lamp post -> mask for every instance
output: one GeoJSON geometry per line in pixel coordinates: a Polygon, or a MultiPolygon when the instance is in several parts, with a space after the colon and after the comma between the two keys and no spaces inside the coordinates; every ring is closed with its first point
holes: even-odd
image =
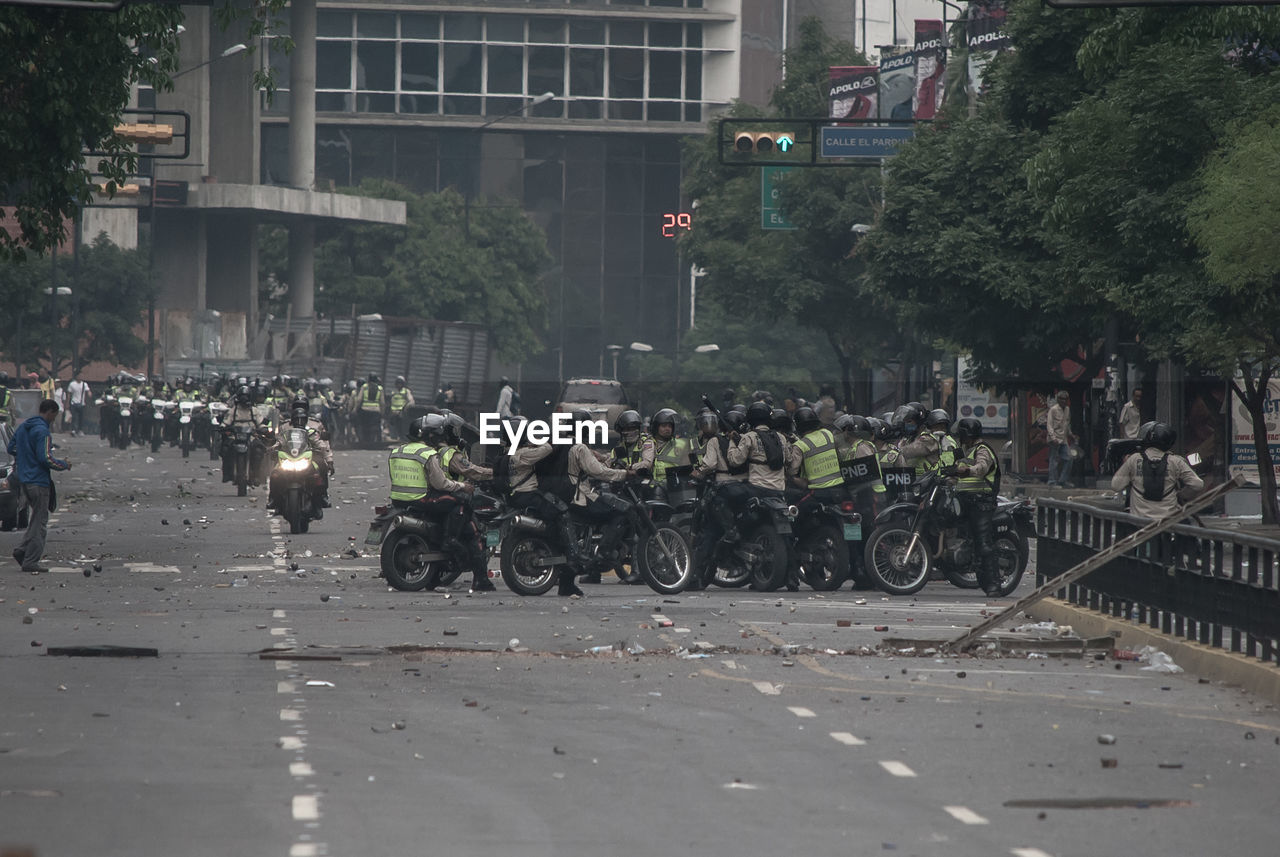
{"type": "Polygon", "coordinates": [[[50,352],[50,369],[52,377],[57,378],[59,374],[57,364],[58,357],[57,352],[58,341],[57,330],[59,326],[59,316],[57,310],[57,297],[61,296],[68,297],[74,296],[72,288],[65,286],[52,286],[44,288],[42,292],[50,297],[50,306],[51,326],[49,346],[50,352]]]}
{"type": "MultiPolygon", "coordinates": [[[[468,133],[477,135],[477,143],[478,159],[483,157],[482,145],[479,145],[479,134],[485,129],[501,121],[523,113],[556,97],[555,93],[548,91],[536,96],[515,109],[490,119],[471,129],[468,133]]],[[[475,193],[477,163],[469,158],[468,162],[466,189],[464,195],[464,233],[469,239],[470,235],[470,216],[471,200],[475,193]]]]}
{"type": "MultiPolygon", "coordinates": [[[[639,389],[639,409],[642,414],[645,396],[644,391],[643,364],[641,364],[637,381],[637,385],[639,389]]],[[[639,353],[650,353],[654,350],[652,345],[642,342],[634,341],[627,347],[632,351],[639,353]]]]}
{"type": "Polygon", "coordinates": [[[616,381],[618,378],[618,358],[620,353],[623,349],[623,346],[615,344],[606,345],[606,350],[612,355],[612,379],[616,381]]]}
{"type": "Polygon", "coordinates": [[[236,43],[223,50],[219,55],[196,65],[179,71],[170,76],[170,81],[209,65],[221,59],[241,53],[247,50],[247,45],[243,43],[236,43]]]}

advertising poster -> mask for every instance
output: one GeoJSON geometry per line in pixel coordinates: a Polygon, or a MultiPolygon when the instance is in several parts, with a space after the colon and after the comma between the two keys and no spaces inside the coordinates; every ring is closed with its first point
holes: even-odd
{"type": "Polygon", "coordinates": [[[1047,415],[1051,403],[1044,395],[1030,392],[1027,396],[1026,421],[1027,439],[1025,472],[1029,474],[1048,473],[1047,415]]]}
{"type": "Polygon", "coordinates": [[[915,93],[913,101],[913,113],[915,119],[933,119],[940,107],[944,93],[945,56],[942,20],[915,20],[915,93]]]}
{"type": "Polygon", "coordinates": [[[986,67],[995,54],[1010,47],[1011,41],[1004,27],[1007,13],[1002,0],[988,0],[988,2],[978,2],[969,4],[967,32],[969,93],[971,98],[979,97],[985,90],[983,81],[986,67]]]}
{"type": "Polygon", "coordinates": [[[1006,435],[1009,431],[1009,405],[1007,399],[996,394],[978,387],[966,379],[969,363],[962,357],[957,360],[958,365],[956,382],[955,415],[956,419],[971,417],[976,418],[982,423],[984,436],[993,435],[1006,435]]]}
{"type": "Polygon", "coordinates": [[[913,105],[915,93],[915,57],[913,51],[906,51],[898,55],[881,58],[879,69],[879,119],[909,120],[913,118],[913,105]]]}
{"type": "MultiPolygon", "coordinates": [[[[1232,391],[1231,396],[1231,433],[1229,475],[1243,474],[1250,485],[1260,485],[1257,458],[1254,442],[1255,438],[1251,418],[1245,405],[1232,391]]],[[[1269,384],[1264,410],[1269,445],[1274,467],[1280,482],[1280,467],[1275,463],[1280,462],[1280,380],[1273,379],[1269,384]]]]}
{"type": "Polygon", "coordinates": [[[879,69],[874,66],[831,66],[829,70],[829,97],[830,117],[834,119],[878,119],[877,104],[879,69]]]}

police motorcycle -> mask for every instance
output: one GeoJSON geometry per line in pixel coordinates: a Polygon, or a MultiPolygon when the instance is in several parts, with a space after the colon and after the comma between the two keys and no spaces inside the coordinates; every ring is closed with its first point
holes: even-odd
{"type": "Polygon", "coordinates": [[[851,576],[851,552],[862,543],[862,520],[852,501],[847,499],[837,502],[819,502],[802,495],[795,504],[797,512],[793,526],[798,578],[817,591],[833,591],[840,588],[851,576]]]}
{"type": "MultiPolygon", "coordinates": [[[[389,505],[375,506],[375,515],[365,539],[366,547],[379,549],[381,574],[393,588],[403,591],[417,591],[451,585],[465,570],[465,559],[445,549],[444,521],[389,505]]],[[[515,514],[497,493],[478,486],[471,498],[474,524],[479,528],[487,556],[493,556],[499,549],[504,531],[515,514]]]]}
{"type": "Polygon", "coordinates": [[[165,438],[166,431],[170,416],[176,407],[176,403],[154,396],[149,402],[151,410],[151,424],[148,438],[144,435],[144,440],[149,439],[150,448],[153,453],[158,452],[165,438]]]}
{"type": "Polygon", "coordinates": [[[218,460],[221,456],[221,447],[223,439],[223,429],[229,408],[224,402],[212,401],[207,407],[199,410],[195,415],[197,429],[196,434],[197,438],[204,437],[202,443],[207,444],[210,455],[210,460],[218,460]]]}
{"type": "MultiPolygon", "coordinates": [[[[660,594],[674,594],[682,591],[692,582],[694,571],[692,552],[686,535],[672,520],[672,507],[664,500],[641,498],[631,484],[623,483],[614,490],[608,485],[600,486],[601,496],[624,520],[619,552],[630,556],[638,573],[649,587],[660,594]]],[[[502,542],[500,568],[507,587],[520,594],[530,596],[545,594],[557,583],[561,567],[569,565],[569,558],[555,549],[556,538],[547,521],[525,511],[511,517],[509,530],[502,542]]],[[[615,556],[601,556],[600,545],[607,522],[587,521],[575,515],[571,506],[569,514],[571,535],[588,568],[617,566],[624,561],[615,556]]],[[[585,573],[587,568],[576,568],[575,574],[585,573]]]]}
{"type": "Polygon", "coordinates": [[[310,445],[306,429],[290,426],[283,430],[276,453],[276,459],[269,483],[276,511],[289,523],[291,534],[308,533],[310,521],[319,517],[316,510],[317,492],[322,482],[310,445]]]}
{"type": "MultiPolygon", "coordinates": [[[[864,557],[867,573],[879,588],[892,595],[909,595],[923,589],[935,569],[940,570],[949,582],[965,588],[976,588],[979,557],[966,528],[961,503],[955,487],[948,478],[955,475],[955,467],[944,467],[918,476],[899,498],[877,516],[874,528],[867,540],[864,557]]],[[[997,559],[997,585],[1002,596],[1016,590],[1025,570],[1029,553],[1027,531],[1019,527],[1019,519],[1030,516],[1030,507],[1022,502],[999,504],[993,518],[993,544],[997,559]]]]}
{"type": "Polygon", "coordinates": [[[116,400],[116,405],[118,409],[114,435],[111,439],[113,445],[122,450],[128,450],[134,430],[135,412],[135,399],[131,396],[121,395],[116,400]]]}

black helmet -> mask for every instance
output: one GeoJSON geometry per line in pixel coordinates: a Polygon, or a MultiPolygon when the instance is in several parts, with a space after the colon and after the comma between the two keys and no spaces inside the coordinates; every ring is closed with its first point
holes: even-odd
{"type": "Polygon", "coordinates": [[[844,414],[836,419],[834,425],[836,429],[860,439],[868,440],[873,437],[873,430],[870,421],[863,416],[851,414],[844,414]]]}
{"type": "Polygon", "coordinates": [[[978,419],[971,417],[967,417],[959,420],[955,426],[954,433],[957,439],[964,442],[981,438],[983,433],[983,428],[982,424],[978,419]]]}
{"type": "Polygon", "coordinates": [[[709,408],[704,407],[698,413],[696,419],[696,426],[700,431],[704,428],[717,429],[719,425],[719,420],[714,412],[709,408]]]}
{"type": "Polygon", "coordinates": [[[891,440],[895,437],[895,432],[893,428],[890,424],[879,418],[875,417],[868,417],[867,421],[872,430],[872,434],[874,439],[881,442],[887,442],[891,440]]]}
{"type": "Polygon", "coordinates": [[[745,416],[747,424],[750,428],[770,424],[772,413],[772,407],[762,399],[751,403],[746,409],[745,416]]]}
{"type": "Polygon", "coordinates": [[[892,414],[892,425],[905,436],[914,436],[924,424],[927,414],[922,405],[913,402],[900,406],[892,414]]]}
{"type": "Polygon", "coordinates": [[[407,434],[411,439],[418,440],[433,446],[446,440],[447,428],[447,419],[441,414],[428,414],[412,421],[408,427],[407,434]]]}
{"type": "Polygon", "coordinates": [[[401,375],[395,377],[395,383],[399,386],[404,386],[406,383],[405,377],[401,375]]]}
{"type": "Polygon", "coordinates": [[[723,415],[724,422],[730,431],[740,431],[746,421],[744,413],[737,410],[730,410],[723,415]]]}
{"type": "Polygon", "coordinates": [[[576,426],[592,421],[592,414],[588,409],[579,407],[575,409],[571,412],[572,424],[576,426]]]}
{"type": "Polygon", "coordinates": [[[252,401],[252,394],[249,387],[246,385],[242,385],[237,392],[235,399],[238,404],[249,405],[252,401]]]}
{"type": "Polygon", "coordinates": [[[650,421],[650,430],[654,432],[659,425],[670,425],[674,436],[674,433],[678,415],[673,409],[667,408],[663,408],[654,413],[650,421]]]}
{"type": "Polygon", "coordinates": [[[305,404],[299,405],[296,400],[291,410],[290,422],[293,427],[298,428],[305,428],[309,417],[309,411],[305,404]]]}
{"type": "Polygon", "coordinates": [[[375,373],[370,372],[367,379],[369,383],[380,383],[379,376],[375,373]]]}
{"type": "Polygon", "coordinates": [[[635,410],[629,409],[622,412],[616,419],[614,425],[614,429],[621,435],[634,432],[638,434],[642,425],[642,421],[639,413],[635,410]]]}
{"type": "Polygon", "coordinates": [[[791,416],[784,408],[772,408],[770,416],[770,426],[776,431],[788,434],[794,430],[794,427],[791,416]]]}
{"type": "Polygon", "coordinates": [[[806,406],[796,408],[793,417],[796,431],[801,434],[806,434],[817,429],[821,426],[821,421],[813,408],[806,406]]]}
{"type": "Polygon", "coordinates": [[[1177,438],[1176,431],[1166,423],[1160,422],[1153,422],[1145,432],[1140,435],[1142,442],[1148,446],[1152,446],[1164,452],[1168,452],[1173,446],[1177,438]]]}
{"type": "Polygon", "coordinates": [[[733,412],[739,413],[745,417],[746,411],[746,405],[742,403],[736,403],[731,406],[729,410],[733,412]]]}
{"type": "Polygon", "coordinates": [[[951,418],[948,412],[944,409],[939,408],[929,411],[926,417],[925,424],[928,428],[932,429],[940,427],[945,431],[950,431],[951,427],[951,418]]]}

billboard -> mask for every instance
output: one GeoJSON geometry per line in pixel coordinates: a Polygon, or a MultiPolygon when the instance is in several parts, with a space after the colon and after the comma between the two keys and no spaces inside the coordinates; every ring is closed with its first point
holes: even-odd
{"type": "Polygon", "coordinates": [[[878,104],[878,116],[882,119],[908,120],[913,118],[913,105],[915,93],[915,57],[913,51],[907,51],[898,55],[880,58],[879,77],[880,86],[878,104]]]}
{"type": "Polygon", "coordinates": [[[917,119],[933,119],[940,107],[944,94],[945,46],[942,20],[926,20],[916,19],[915,24],[915,94],[913,100],[913,116],[917,119]]]}
{"type": "MultiPolygon", "coordinates": [[[[1245,404],[1231,391],[1231,434],[1228,475],[1232,477],[1238,474],[1243,474],[1251,486],[1260,484],[1254,432],[1251,418],[1245,404]]],[[[1280,440],[1280,380],[1273,379],[1269,382],[1266,400],[1264,406],[1268,444],[1277,476],[1277,482],[1280,483],[1280,440]]]]}
{"type": "Polygon", "coordinates": [[[879,69],[875,66],[831,66],[829,70],[828,99],[830,119],[878,119],[877,100],[879,84],[879,69]]]}
{"type": "Polygon", "coordinates": [[[1009,405],[1006,398],[977,386],[967,379],[969,364],[965,357],[960,357],[957,361],[956,394],[956,419],[971,417],[976,418],[982,423],[984,435],[1004,435],[1009,433],[1009,405]]]}
{"type": "Polygon", "coordinates": [[[966,32],[968,52],[968,86],[970,99],[979,97],[984,91],[983,79],[986,67],[995,54],[1010,47],[1011,40],[1005,28],[1007,13],[1003,0],[985,0],[985,2],[974,2],[969,5],[966,32]]]}

